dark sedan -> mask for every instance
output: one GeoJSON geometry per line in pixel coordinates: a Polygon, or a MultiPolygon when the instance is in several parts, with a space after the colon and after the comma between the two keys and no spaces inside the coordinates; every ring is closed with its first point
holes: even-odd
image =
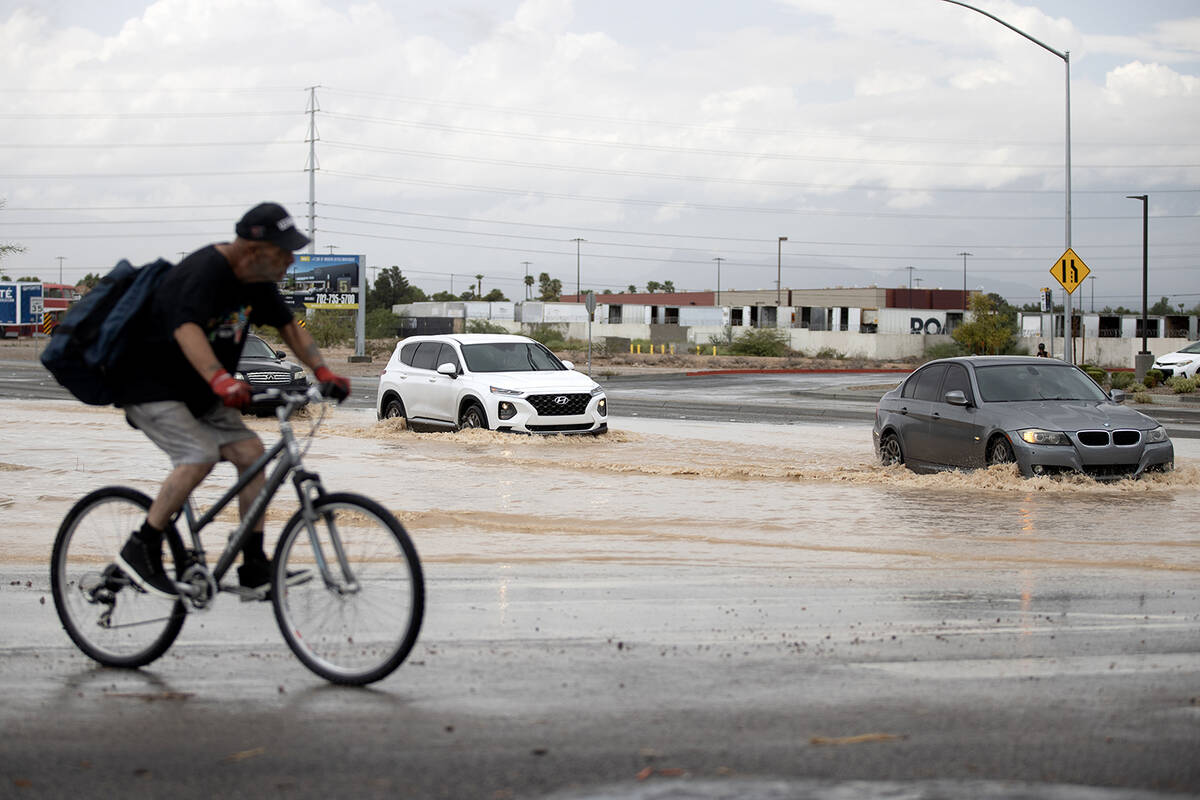
{"type": "Polygon", "coordinates": [[[884,465],[901,464],[921,472],[1016,463],[1024,477],[1068,472],[1084,473],[1099,479],[1137,477],[1146,472],[1173,469],[1173,446],[1164,430],[1154,419],[1123,405],[1124,393],[1109,395],[1080,369],[1060,361],[1029,357],[979,356],[936,360],[922,366],[879,400],[873,432],[875,451],[884,465]]]}
{"type": "MultiPolygon", "coordinates": [[[[309,385],[309,380],[302,366],[287,360],[285,352],[276,350],[258,336],[252,334],[247,336],[239,362],[237,371],[234,377],[249,383],[254,393],[258,393],[274,388],[287,391],[302,392],[306,391],[309,385]]],[[[279,401],[254,404],[246,409],[246,413],[263,414],[269,412],[277,405],[279,401]]]]}

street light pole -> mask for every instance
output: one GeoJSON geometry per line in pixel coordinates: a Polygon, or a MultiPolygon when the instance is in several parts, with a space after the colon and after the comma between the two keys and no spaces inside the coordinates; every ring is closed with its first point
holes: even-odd
{"type": "Polygon", "coordinates": [[[57,259],[59,263],[59,284],[61,285],[63,282],[63,262],[66,257],[58,256],[57,259]]]}
{"type": "Polygon", "coordinates": [[[777,279],[777,307],[782,305],[781,300],[781,256],[782,242],[788,240],[788,237],[784,236],[779,236],[778,241],[777,279]]]}
{"type": "Polygon", "coordinates": [[[716,305],[719,309],[721,305],[720,300],[720,270],[721,262],[725,259],[722,257],[716,257],[713,259],[717,264],[716,294],[716,305]]]}
{"type": "Polygon", "coordinates": [[[1142,278],[1142,349],[1135,357],[1135,374],[1139,383],[1145,377],[1145,373],[1153,365],[1153,356],[1148,350],[1147,336],[1148,320],[1148,311],[1147,307],[1148,297],[1148,195],[1127,196],[1127,199],[1139,200],[1143,206],[1143,236],[1142,249],[1143,255],[1142,278]]]}
{"type": "Polygon", "coordinates": [[[578,237],[571,240],[577,243],[577,301],[582,301],[580,273],[580,244],[586,240],[578,237]]]}
{"type": "Polygon", "coordinates": [[[957,254],[963,257],[963,300],[964,324],[966,321],[965,317],[968,310],[967,272],[967,257],[973,255],[968,252],[961,252],[957,254]]]}
{"type": "MultiPolygon", "coordinates": [[[[986,11],[959,0],[942,0],[979,13],[1006,27],[1042,48],[1062,59],[1065,66],[1065,228],[1066,250],[1072,247],[1071,131],[1070,90],[1070,60],[1069,51],[1060,51],[1046,44],[1020,29],[986,11]]],[[[1064,308],[1066,323],[1064,334],[1065,342],[1064,360],[1069,364],[1073,363],[1072,296],[1070,292],[1066,292],[1064,308]]]]}

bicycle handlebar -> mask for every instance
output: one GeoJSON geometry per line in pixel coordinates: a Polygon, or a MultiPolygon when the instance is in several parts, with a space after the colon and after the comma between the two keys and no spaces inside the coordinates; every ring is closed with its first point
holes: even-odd
{"type": "Polygon", "coordinates": [[[267,389],[251,395],[251,403],[260,403],[278,400],[283,404],[295,408],[310,402],[321,402],[328,399],[327,395],[321,390],[319,385],[310,385],[305,392],[287,391],[276,388],[267,389]]]}

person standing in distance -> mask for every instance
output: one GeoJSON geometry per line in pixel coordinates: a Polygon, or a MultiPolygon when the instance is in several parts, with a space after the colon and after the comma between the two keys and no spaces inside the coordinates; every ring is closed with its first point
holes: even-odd
{"type": "MultiPolygon", "coordinates": [[[[278,288],[296,251],[309,243],[282,205],[263,202],[246,212],[236,226],[234,241],[208,245],[192,253],[167,272],[138,323],[138,336],[131,338],[130,354],[113,372],[117,405],[124,408],[127,420],[168,455],[172,468],[149,508],[144,524],[128,538],[115,563],[141,591],[171,599],[178,595],[162,564],[163,532],[195,488],[221,459],[230,461],[241,475],[265,451],[261,439],[244,424],[240,410],[250,402],[251,386],[233,377],[250,324],[275,326],[295,356],[312,369],[326,394],[341,401],[349,395],[349,380],[330,371],[310,334],[296,323],[278,288]]],[[[241,587],[266,593],[271,576],[261,525],[247,535],[238,576],[241,587]]],[[[239,510],[244,515],[264,485],[261,473],[239,493],[239,510]]]]}

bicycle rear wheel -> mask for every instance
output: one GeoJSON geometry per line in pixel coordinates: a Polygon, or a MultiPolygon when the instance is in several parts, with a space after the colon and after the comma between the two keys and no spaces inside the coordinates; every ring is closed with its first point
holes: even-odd
{"type": "Polygon", "coordinates": [[[310,529],[299,512],[291,518],[281,536],[275,552],[272,599],[278,625],[291,650],[310,670],[333,683],[355,685],[371,683],[387,676],[401,664],[415,644],[423,618],[424,598],[423,576],[416,550],[400,523],[378,503],[359,495],[340,493],[323,495],[313,507],[319,516],[310,529]],[[344,553],[349,575],[344,574],[335,547],[334,532],[344,553]],[[326,572],[319,567],[323,559],[326,572]]]}
{"type": "MultiPolygon", "coordinates": [[[[152,500],[143,493],[127,487],[106,487],[92,492],[77,502],[64,519],[57,534],[51,557],[51,586],[57,612],[67,634],[84,653],[105,666],[131,668],[143,666],[160,657],[176,638],[187,616],[182,601],[156,598],[136,589],[112,562],[131,533],[140,527],[152,500]]],[[[170,576],[177,574],[176,565],[183,562],[183,549],[177,533],[172,526],[165,534],[164,566],[170,576]]]]}

